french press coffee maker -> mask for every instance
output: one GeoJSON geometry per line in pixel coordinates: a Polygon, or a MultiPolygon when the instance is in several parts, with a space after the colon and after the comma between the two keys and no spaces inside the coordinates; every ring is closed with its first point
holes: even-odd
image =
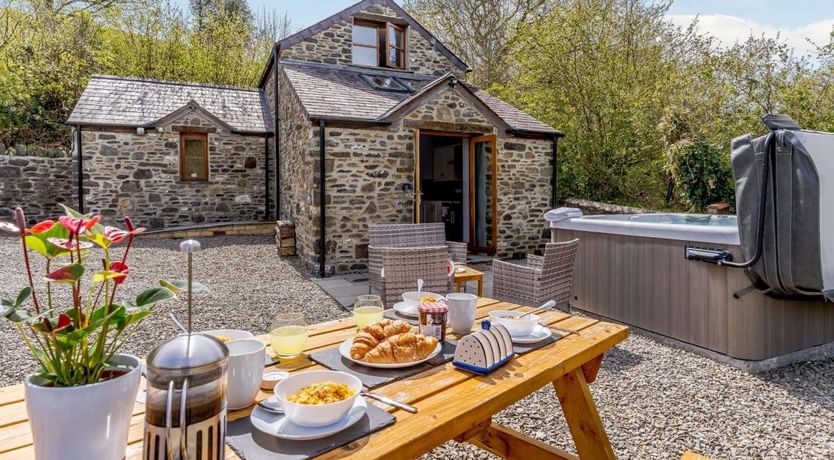
{"type": "Polygon", "coordinates": [[[188,332],[163,343],[151,352],[147,359],[147,382],[145,424],[143,455],[144,460],[170,460],[223,459],[225,450],[226,412],[226,371],[228,359],[228,349],[216,338],[204,335],[191,333],[191,254],[200,249],[200,244],[192,239],[181,243],[181,251],[188,254],[188,332]]]}

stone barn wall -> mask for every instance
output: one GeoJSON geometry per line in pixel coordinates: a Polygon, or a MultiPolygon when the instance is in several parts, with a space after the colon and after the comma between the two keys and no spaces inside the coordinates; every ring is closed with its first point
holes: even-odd
{"type": "MultiPolygon", "coordinates": [[[[164,132],[150,131],[141,136],[132,131],[98,131],[82,130],[84,161],[85,210],[102,214],[106,219],[129,215],[140,224],[153,229],[194,224],[237,221],[249,221],[263,219],[265,202],[264,175],[264,136],[244,136],[221,131],[208,134],[209,180],[205,182],[179,180],[179,148],[180,134],[167,126],[164,132]]],[[[193,112],[173,121],[171,125],[207,128],[213,128],[211,121],[193,112]]],[[[270,152],[270,195],[274,197],[274,152],[270,152]]]]}
{"type": "Polygon", "coordinates": [[[14,217],[14,209],[19,206],[24,209],[29,224],[61,215],[63,211],[59,204],[65,204],[77,209],[76,170],[77,166],[73,158],[51,158],[2,155],[0,159],[0,219],[12,221],[14,217]]]}
{"type": "MultiPolygon", "coordinates": [[[[352,65],[352,31],[353,21],[350,19],[337,22],[330,27],[301,42],[281,51],[281,59],[291,59],[328,64],[352,65]]],[[[464,78],[464,73],[415,30],[409,28],[408,34],[407,70],[420,74],[439,76],[452,72],[460,78],[464,78]]],[[[373,5],[361,12],[376,17],[400,18],[395,11],[384,5],[373,5]]]]}

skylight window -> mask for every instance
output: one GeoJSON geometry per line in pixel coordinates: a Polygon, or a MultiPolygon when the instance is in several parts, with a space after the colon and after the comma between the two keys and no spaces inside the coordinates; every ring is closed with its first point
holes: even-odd
{"type": "Polygon", "coordinates": [[[412,90],[409,85],[398,78],[390,76],[376,75],[361,74],[361,77],[374,88],[387,91],[400,92],[411,92],[412,90]]]}

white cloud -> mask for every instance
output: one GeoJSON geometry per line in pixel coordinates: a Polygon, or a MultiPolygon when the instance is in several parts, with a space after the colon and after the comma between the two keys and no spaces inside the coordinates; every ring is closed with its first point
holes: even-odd
{"type": "Polygon", "coordinates": [[[751,20],[733,16],[717,14],[706,14],[704,15],[668,15],[667,19],[676,25],[686,27],[697,17],[700,31],[708,34],[716,38],[722,46],[729,46],[745,40],[750,36],[762,36],[775,37],[779,35],[781,41],[794,48],[799,56],[812,54],[815,48],[808,40],[819,45],[827,45],[834,23],[834,19],[826,19],[818,21],[799,27],[776,27],[768,25],[763,25],[751,20]]]}

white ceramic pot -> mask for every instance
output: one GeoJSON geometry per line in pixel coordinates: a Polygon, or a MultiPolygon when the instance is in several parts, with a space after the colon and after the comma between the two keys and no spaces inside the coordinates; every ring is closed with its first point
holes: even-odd
{"type": "Polygon", "coordinates": [[[43,381],[34,375],[29,376],[24,380],[26,405],[34,443],[35,457],[40,460],[87,460],[91,459],[116,460],[124,458],[130,422],[141,378],[141,362],[136,356],[116,354],[111,364],[133,368],[128,373],[104,382],[76,387],[55,388],[42,386],[43,381]]]}

